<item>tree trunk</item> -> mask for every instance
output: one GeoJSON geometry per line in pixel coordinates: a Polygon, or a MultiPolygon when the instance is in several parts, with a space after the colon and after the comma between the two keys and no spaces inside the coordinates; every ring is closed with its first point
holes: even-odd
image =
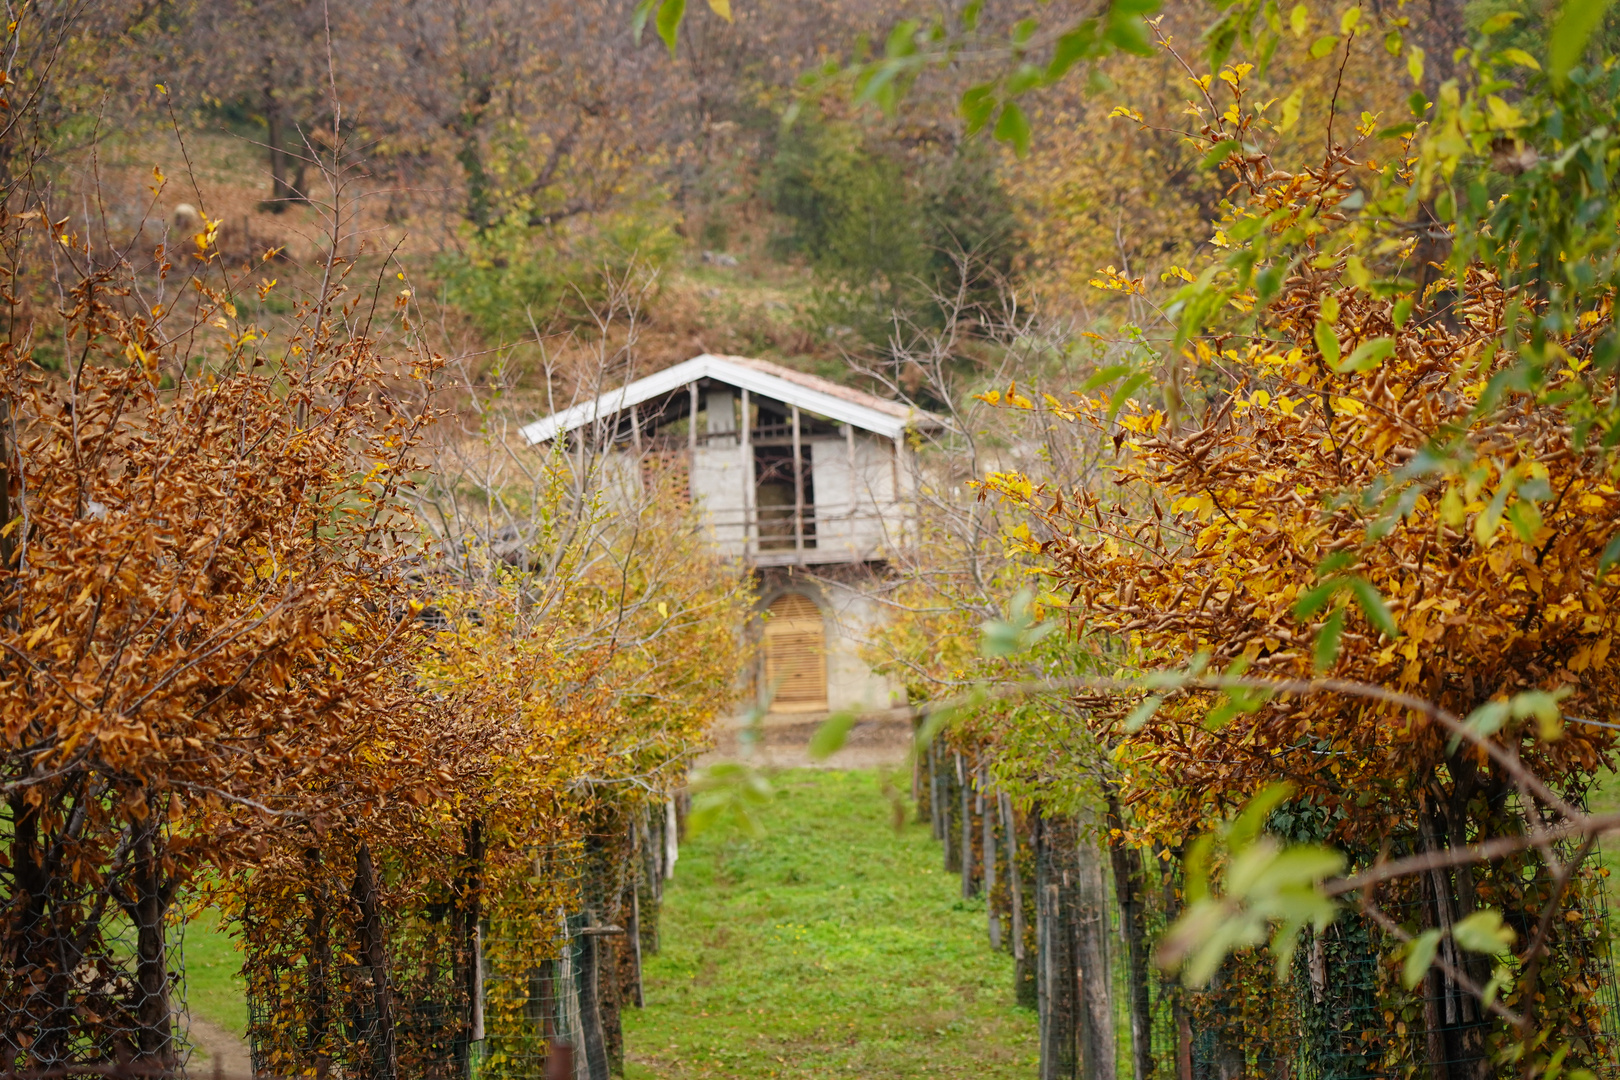
{"type": "Polygon", "coordinates": [[[463,1029],[456,1038],[456,1060],[461,1073],[465,1075],[471,1067],[471,1043],[484,1038],[483,1023],[481,933],[483,880],[486,846],[482,821],[474,820],[464,828],[462,863],[456,884],[455,941],[454,948],[456,986],[464,998],[463,1029]]]}
{"type": "Polygon", "coordinates": [[[171,890],[164,883],[157,839],[161,825],[155,808],[149,807],[146,819],[135,826],[136,831],[131,878],[135,896],[130,912],[136,931],[136,985],[137,1063],[159,1071],[172,1069],[175,1064],[172,1011],[170,1002],[165,933],[165,924],[171,890]]]}
{"type": "Polygon", "coordinates": [[[378,880],[369,846],[362,843],[356,852],[356,873],[352,894],[360,915],[361,953],[369,972],[375,1017],[370,1031],[361,1038],[372,1054],[371,1075],[378,1080],[396,1080],[398,1071],[394,1015],[386,948],[386,932],[382,918],[378,880]]]}
{"type": "Polygon", "coordinates": [[[1149,989],[1149,955],[1144,898],[1145,883],[1141,852],[1124,842],[1122,811],[1116,795],[1110,790],[1108,797],[1111,854],[1122,933],[1127,955],[1128,1002],[1132,1045],[1132,1071],[1134,1080],[1149,1080],[1154,1070],[1151,1041],[1152,1017],[1149,989]],[[1121,830],[1117,837],[1113,830],[1121,830]]]}
{"type": "Polygon", "coordinates": [[[282,104],[274,78],[274,61],[266,61],[264,70],[263,101],[267,131],[266,140],[272,188],[268,209],[275,213],[283,212],[290,203],[302,197],[301,187],[302,169],[299,169],[298,181],[289,182],[289,156],[285,148],[285,120],[282,110],[282,104]]]}
{"type": "Polygon", "coordinates": [[[1015,1001],[1027,1007],[1037,1007],[1036,978],[1026,944],[1025,901],[1017,836],[1017,820],[1009,797],[1004,793],[997,793],[1007,845],[1008,881],[1011,910],[1010,926],[1015,967],[1015,1001]]]}

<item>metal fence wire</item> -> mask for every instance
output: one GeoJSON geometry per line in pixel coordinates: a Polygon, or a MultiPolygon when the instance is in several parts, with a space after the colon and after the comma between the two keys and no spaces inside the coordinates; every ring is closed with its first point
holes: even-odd
{"type": "Polygon", "coordinates": [[[339,897],[334,887],[355,872],[339,858],[324,885],[307,860],[281,886],[298,892],[297,903],[265,905],[267,910],[302,912],[296,925],[249,911],[241,918],[248,949],[250,1038],[256,1076],[314,1075],[344,1080],[535,1080],[564,1062],[571,1080],[603,1080],[623,1072],[622,1010],[642,1005],[641,957],[657,950],[662,884],[672,871],[683,814],[674,800],[604,812],[581,842],[529,849],[526,882],[483,885],[476,906],[466,902],[465,869],[450,873],[442,897],[408,906],[383,905],[370,929],[358,886],[339,897]]]}
{"type": "Polygon", "coordinates": [[[73,818],[64,814],[61,834],[49,841],[46,814],[23,812],[7,824],[3,865],[13,888],[0,902],[0,1076],[133,1075],[171,1074],[183,1069],[192,1051],[187,1038],[184,966],[184,899],[166,877],[160,852],[170,838],[167,824],[150,817],[130,831],[123,859],[104,875],[82,868],[74,853],[73,818]]]}
{"type": "MultiPolygon", "coordinates": [[[[1439,964],[1409,990],[1402,981],[1406,940],[1450,926],[1478,907],[1500,909],[1521,947],[1532,938],[1555,888],[1535,851],[1469,869],[1431,872],[1383,885],[1373,902],[1402,933],[1389,932],[1364,909],[1348,908],[1323,933],[1303,932],[1282,982],[1264,947],[1228,959],[1207,987],[1192,992],[1144,962],[1144,953],[1177,917],[1182,902],[1179,851],[1123,851],[1102,815],[1010,814],[977,761],[940,740],[918,761],[918,816],[931,822],[948,870],[961,874],[964,896],[986,895],[992,946],[1023,953],[1015,967],[1016,990],[1039,1011],[1040,1080],[1099,1076],[1097,1054],[1113,1052],[1113,1076],[1145,1080],[1473,1080],[1518,1072],[1497,1053],[1514,1034],[1439,964]],[[1113,1023],[1090,1018],[1101,986],[1113,1023]],[[1016,908],[1030,927],[1023,937],[1008,932],[1016,908]],[[1007,870],[1015,864],[1023,868],[1015,894],[1007,870]],[[1107,935],[1091,934],[1100,906],[1107,935]]],[[[1611,947],[1606,872],[1594,851],[1558,903],[1535,987],[1508,987],[1507,1002],[1522,1009],[1531,1001],[1564,1046],[1564,1067],[1620,1080],[1620,994],[1611,947]]],[[[1491,983],[1498,960],[1461,949],[1446,936],[1439,957],[1479,987],[1491,983]]],[[[1322,840],[1326,825],[1303,810],[1271,826],[1294,840],[1322,840]]],[[[1391,858],[1433,846],[1412,834],[1382,853],[1391,858]]],[[[1370,866],[1379,853],[1363,852],[1351,862],[1370,866]]]]}

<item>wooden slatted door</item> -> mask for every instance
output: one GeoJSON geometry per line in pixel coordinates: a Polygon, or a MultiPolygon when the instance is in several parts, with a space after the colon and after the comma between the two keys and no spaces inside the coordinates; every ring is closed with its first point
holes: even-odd
{"type": "Polygon", "coordinates": [[[766,687],[775,690],[770,709],[775,712],[813,712],[827,710],[826,645],[823,617],[817,605],[804,595],[789,593],[780,597],[770,605],[764,631],[766,687]]]}

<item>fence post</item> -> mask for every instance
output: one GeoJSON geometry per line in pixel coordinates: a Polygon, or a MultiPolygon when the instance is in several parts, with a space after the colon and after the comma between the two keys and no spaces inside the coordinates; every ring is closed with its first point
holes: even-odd
{"type": "Polygon", "coordinates": [[[959,800],[960,804],[961,890],[963,899],[970,899],[975,895],[974,868],[973,813],[970,788],[971,771],[961,754],[957,753],[955,757],[957,779],[960,785],[959,800]]]}
{"type": "Polygon", "coordinates": [[[988,933],[991,948],[998,951],[1001,947],[1001,926],[1000,915],[995,905],[995,895],[997,868],[995,827],[997,798],[990,790],[987,766],[980,765],[978,807],[982,822],[982,853],[984,871],[983,887],[987,902],[988,933]]]}
{"type": "Polygon", "coordinates": [[[577,986],[581,1032],[582,1068],[578,1070],[584,1080],[608,1080],[609,1073],[600,1003],[600,973],[595,935],[583,931],[596,925],[594,910],[587,908],[584,913],[583,925],[577,938],[578,944],[577,986]]]}
{"type": "Polygon", "coordinates": [[[1079,1080],[1078,1014],[1078,989],[1074,908],[1074,829],[1072,819],[1049,818],[1038,812],[1035,819],[1037,914],[1037,997],[1040,1020],[1040,1080],[1079,1080]]]}
{"type": "Polygon", "coordinates": [[[1132,1047],[1132,1072],[1134,1080],[1149,1080],[1155,1070],[1151,1041],[1152,1018],[1149,982],[1147,935],[1144,900],[1145,880],[1141,852],[1127,844],[1124,837],[1122,811],[1116,793],[1110,789],[1107,793],[1108,809],[1109,845],[1122,933],[1126,945],[1127,977],[1127,1001],[1132,1047]]]}
{"type": "Polygon", "coordinates": [[[1117,1062],[1112,983],[1108,952],[1110,915],[1104,868],[1103,840],[1097,815],[1088,809],[1082,812],[1075,833],[1075,888],[1074,893],[1075,975],[1078,997],[1078,1023],[1083,1072],[1087,1080],[1116,1080],[1117,1062]]]}

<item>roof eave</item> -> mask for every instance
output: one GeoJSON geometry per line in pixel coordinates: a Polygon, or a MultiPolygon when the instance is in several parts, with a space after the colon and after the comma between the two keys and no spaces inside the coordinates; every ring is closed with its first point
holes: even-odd
{"type": "Polygon", "coordinates": [[[902,418],[706,353],[695,358],[636,381],[521,428],[520,435],[531,445],[539,444],[703,378],[712,378],[799,408],[894,440],[912,428],[936,429],[946,426],[941,418],[920,411],[902,418]]]}

